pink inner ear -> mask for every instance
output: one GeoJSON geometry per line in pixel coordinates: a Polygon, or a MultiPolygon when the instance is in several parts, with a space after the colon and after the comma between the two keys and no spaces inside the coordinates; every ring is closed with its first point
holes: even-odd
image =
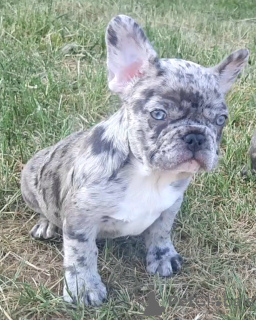
{"type": "Polygon", "coordinates": [[[121,77],[125,82],[129,81],[135,77],[139,77],[143,76],[143,74],[140,70],[140,69],[142,65],[142,61],[138,61],[138,60],[133,62],[123,69],[120,75],[120,79],[121,77]]]}

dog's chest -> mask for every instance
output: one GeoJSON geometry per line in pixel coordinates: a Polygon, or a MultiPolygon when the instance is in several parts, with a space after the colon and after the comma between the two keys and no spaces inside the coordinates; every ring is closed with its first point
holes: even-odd
{"type": "Polygon", "coordinates": [[[115,221],[112,225],[115,230],[113,230],[118,236],[137,235],[142,233],[146,229],[159,217],[162,212],[172,206],[179,197],[182,196],[182,191],[172,186],[165,177],[147,176],[134,175],[130,181],[122,201],[117,206],[118,210],[110,216],[115,221]]]}

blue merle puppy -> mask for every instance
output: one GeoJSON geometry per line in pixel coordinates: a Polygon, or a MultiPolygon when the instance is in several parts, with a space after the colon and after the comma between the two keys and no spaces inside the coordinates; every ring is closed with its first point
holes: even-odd
{"type": "Polygon", "coordinates": [[[225,95],[248,61],[249,51],[244,49],[236,51],[215,67],[206,68],[194,63],[178,59],[160,59],[141,28],[131,17],[118,15],[109,22],[106,34],[108,77],[109,88],[121,97],[122,107],[108,119],[96,125],[88,131],[82,131],[72,134],[55,145],[40,151],[27,163],[22,173],[21,186],[23,197],[29,207],[40,214],[40,219],[30,232],[35,239],[48,239],[55,236],[57,228],[61,228],[63,233],[65,282],[64,287],[64,300],[71,302],[83,301],[85,305],[99,306],[107,297],[107,291],[97,270],[98,251],[95,239],[102,238],[138,235],[143,233],[147,250],[146,261],[147,272],[167,277],[181,270],[182,260],[170,239],[170,234],[175,217],[181,205],[184,192],[187,188],[193,175],[200,171],[211,171],[218,163],[218,150],[224,125],[228,116],[225,95]]]}

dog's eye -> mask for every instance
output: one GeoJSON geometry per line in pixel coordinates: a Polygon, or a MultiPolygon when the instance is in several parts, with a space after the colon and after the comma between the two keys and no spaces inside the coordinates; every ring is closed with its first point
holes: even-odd
{"type": "Polygon", "coordinates": [[[225,124],[227,117],[224,115],[222,115],[218,117],[216,123],[218,124],[216,125],[223,126],[225,124]]]}
{"type": "Polygon", "coordinates": [[[153,118],[156,120],[165,120],[166,116],[167,116],[165,111],[161,110],[155,110],[150,113],[150,114],[152,117],[153,118]]]}

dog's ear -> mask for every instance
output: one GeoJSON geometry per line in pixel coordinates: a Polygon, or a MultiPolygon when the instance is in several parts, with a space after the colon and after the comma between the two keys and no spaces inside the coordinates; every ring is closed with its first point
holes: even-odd
{"type": "Polygon", "coordinates": [[[213,72],[218,74],[219,76],[220,86],[222,91],[226,94],[230,89],[237,77],[243,69],[247,64],[249,57],[249,51],[246,49],[241,49],[234,52],[215,67],[211,68],[213,72]]]}
{"type": "Polygon", "coordinates": [[[118,15],[110,21],[106,31],[107,56],[108,76],[108,83],[110,90],[116,93],[123,94],[128,86],[137,78],[142,77],[146,72],[149,67],[157,61],[157,55],[150,43],[141,27],[130,17],[123,15],[118,15]]]}

